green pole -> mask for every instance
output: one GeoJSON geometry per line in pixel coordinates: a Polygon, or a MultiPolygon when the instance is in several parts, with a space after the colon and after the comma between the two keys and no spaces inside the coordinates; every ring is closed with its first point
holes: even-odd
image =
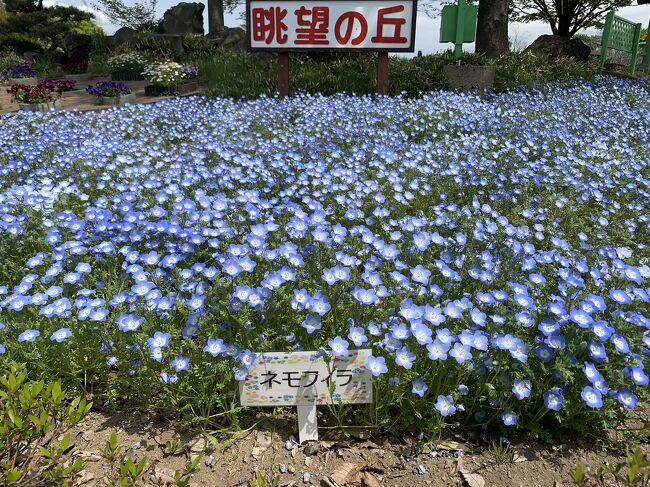
{"type": "MultiPolygon", "coordinates": [[[[650,74],[650,37],[648,37],[645,41],[645,58],[643,61],[643,63],[645,74],[650,74]]],[[[650,22],[648,22],[648,35],[650,35],[650,22]]]]}
{"type": "Polygon", "coordinates": [[[462,54],[462,47],[464,36],[465,15],[467,6],[466,0],[458,0],[457,16],[456,23],[456,29],[455,48],[454,53],[456,61],[460,61],[462,54]]]}
{"type": "Polygon", "coordinates": [[[607,15],[605,25],[603,31],[601,42],[600,67],[603,69],[605,64],[611,33],[612,26],[614,19],[614,11],[610,11],[607,15]]]}
{"type": "Polygon", "coordinates": [[[634,33],[634,38],[632,48],[630,66],[631,74],[635,75],[637,60],[642,25],[640,23],[636,25],[634,33]]]}

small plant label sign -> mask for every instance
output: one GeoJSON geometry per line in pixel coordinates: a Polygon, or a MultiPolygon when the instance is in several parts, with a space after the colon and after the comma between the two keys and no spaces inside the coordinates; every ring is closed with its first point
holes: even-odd
{"type": "Polygon", "coordinates": [[[297,406],[300,442],[318,440],[316,409],[317,405],[336,404],[360,404],[372,402],[372,375],[366,367],[366,363],[371,354],[371,350],[350,350],[348,356],[336,357],[326,356],[316,351],[292,352],[287,353],[275,352],[258,354],[255,362],[249,369],[246,379],[240,382],[240,396],[242,406],[297,406]]]}

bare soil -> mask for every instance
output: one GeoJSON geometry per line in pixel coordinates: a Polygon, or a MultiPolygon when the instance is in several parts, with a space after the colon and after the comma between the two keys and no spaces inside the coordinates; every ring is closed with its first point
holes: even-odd
{"type": "MultiPolygon", "coordinates": [[[[578,462],[586,464],[588,478],[595,479],[599,469],[625,461],[625,444],[611,440],[607,446],[580,443],[559,445],[552,445],[526,438],[512,439],[510,454],[498,455],[486,437],[479,446],[454,437],[425,445],[415,433],[399,438],[370,434],[361,430],[347,430],[345,435],[334,429],[320,429],[320,442],[303,445],[294,443],[297,426],[292,416],[261,421],[255,428],[213,445],[201,437],[175,430],[171,423],[146,414],[118,414],[110,416],[93,412],[70,432],[75,446],[67,454],[85,459],[87,472],[77,485],[105,486],[116,480],[115,468],[100,454],[113,430],[117,432],[122,451],[136,460],[146,456],[149,462],[141,485],[173,485],[174,472],[183,468],[195,456],[201,454],[200,470],[192,478],[191,485],[228,487],[247,485],[259,471],[268,481],[279,475],[281,486],[319,485],[328,487],[457,486],[518,486],[525,487],[573,485],[572,474],[578,462]],[[174,454],[165,453],[165,444],[180,434],[182,447],[174,454]]],[[[646,455],[650,453],[650,445],[644,444],[642,448],[646,455]]],[[[610,477],[610,481],[597,485],[616,485],[610,477]]]]}

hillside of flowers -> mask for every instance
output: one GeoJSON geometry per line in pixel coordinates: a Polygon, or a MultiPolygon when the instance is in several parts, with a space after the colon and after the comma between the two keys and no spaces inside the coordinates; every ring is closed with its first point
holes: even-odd
{"type": "Polygon", "coordinates": [[[416,425],[431,429],[451,425],[531,429],[565,427],[587,431],[617,424],[633,409],[647,406],[650,342],[650,83],[604,79],[482,96],[435,92],[416,99],[302,95],[284,100],[265,98],[253,100],[182,98],[95,113],[21,114],[0,118],[0,361],[26,362],[34,376],[55,378],[98,399],[236,422],[237,386],[259,351],[316,350],[338,357],[360,347],[373,350],[366,366],[375,378],[375,404],[349,410],[337,419],[384,427],[416,425]]]}

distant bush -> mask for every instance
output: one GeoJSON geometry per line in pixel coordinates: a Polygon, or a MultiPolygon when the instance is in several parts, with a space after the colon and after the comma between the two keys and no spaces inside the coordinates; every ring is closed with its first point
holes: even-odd
{"type": "MultiPolygon", "coordinates": [[[[361,94],[373,93],[376,89],[376,55],[367,53],[339,54],[318,53],[309,55],[303,54],[292,55],[290,70],[290,88],[292,92],[301,91],[312,93],[332,94],[342,92],[361,94]]],[[[277,91],[276,61],[273,56],[225,51],[218,51],[214,56],[199,63],[201,71],[207,76],[211,94],[238,98],[243,97],[247,98],[265,94],[271,95],[277,91]]],[[[593,77],[599,69],[595,63],[583,63],[568,59],[559,59],[549,62],[547,58],[536,56],[530,53],[512,53],[495,61],[473,54],[464,54],[463,63],[480,65],[493,64],[497,66],[495,89],[501,91],[520,86],[532,86],[538,83],[593,77]]],[[[454,63],[452,53],[448,53],[411,58],[391,57],[389,66],[390,76],[390,95],[417,96],[422,93],[448,88],[443,75],[443,66],[454,63]]]]}

